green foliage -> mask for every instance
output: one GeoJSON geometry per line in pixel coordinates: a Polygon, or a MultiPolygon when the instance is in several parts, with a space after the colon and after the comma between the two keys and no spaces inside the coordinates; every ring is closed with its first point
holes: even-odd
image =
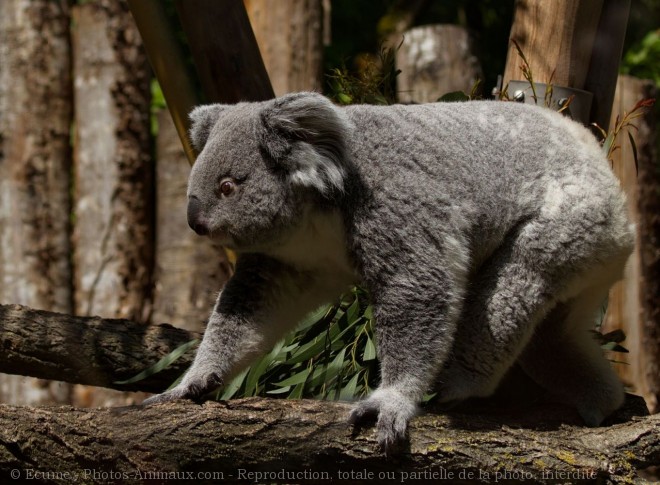
{"type": "Polygon", "coordinates": [[[224,400],[236,397],[259,396],[284,397],[292,399],[307,397],[325,399],[350,399],[364,395],[374,386],[377,379],[377,364],[373,333],[373,317],[366,293],[358,288],[353,288],[338,304],[322,307],[309,314],[299,325],[296,331],[277,343],[271,351],[240,374],[218,392],[217,397],[224,400]]]}
{"type": "Polygon", "coordinates": [[[628,50],[623,58],[621,66],[621,72],[645,79],[652,79],[659,88],[660,86],[660,28],[647,33],[645,37],[637,44],[628,50]]]}
{"type": "Polygon", "coordinates": [[[166,101],[159,83],[156,78],[152,78],[150,87],[151,93],[150,118],[150,129],[152,135],[155,139],[159,131],[158,120],[158,113],[167,108],[166,101]]]}

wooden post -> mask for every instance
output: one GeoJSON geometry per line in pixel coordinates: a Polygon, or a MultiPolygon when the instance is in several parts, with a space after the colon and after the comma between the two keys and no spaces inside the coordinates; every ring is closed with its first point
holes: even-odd
{"type": "MultiPolygon", "coordinates": [[[[660,397],[660,333],[658,329],[660,312],[660,294],[658,281],[654,279],[659,275],[660,257],[660,244],[654,231],[658,226],[657,210],[660,206],[659,181],[654,153],[654,117],[651,111],[635,122],[638,130],[625,130],[616,141],[621,148],[614,152],[613,168],[627,195],[630,214],[638,229],[636,249],[627,265],[624,279],[613,287],[610,293],[603,332],[622,329],[627,336],[624,346],[631,352],[627,354],[615,354],[613,360],[622,361],[630,365],[617,365],[616,369],[625,384],[644,397],[651,412],[658,412],[660,397]],[[627,135],[628,131],[635,137],[639,158],[639,170],[635,165],[633,150],[627,135]]],[[[627,76],[620,76],[615,95],[611,124],[613,125],[617,116],[631,109],[638,100],[654,96],[654,83],[627,76]]]]}
{"type": "Polygon", "coordinates": [[[276,2],[269,0],[243,0],[266,68],[275,92],[278,96],[291,92],[310,90],[321,91],[322,85],[323,38],[323,9],[322,0],[280,0],[276,2]]]}
{"type": "MultiPolygon", "coordinates": [[[[0,301],[28,305],[32,307],[68,313],[72,310],[72,298],[69,231],[70,209],[70,179],[71,73],[71,54],[69,40],[69,2],[65,0],[2,0],[0,4],[0,301]]],[[[69,386],[4,375],[0,379],[0,398],[4,403],[27,404],[69,402],[69,386]]]]}
{"type": "MultiPolygon", "coordinates": [[[[589,119],[589,123],[596,123],[607,132],[630,7],[630,0],[560,0],[549,2],[538,0],[517,0],[510,38],[517,41],[529,63],[535,82],[548,83],[554,85],[584,90],[593,94],[589,119]]],[[[504,77],[504,87],[510,81],[524,79],[519,67],[522,62],[512,42],[509,47],[504,77]]]]}
{"type": "Polygon", "coordinates": [[[153,322],[167,322],[187,330],[201,331],[211,311],[218,292],[230,276],[230,268],[225,254],[221,247],[214,245],[210,239],[197,236],[188,226],[186,219],[187,181],[190,171],[182,148],[178,141],[172,119],[165,110],[158,114],[159,129],[156,143],[157,173],[156,255],[153,322]]]}
{"type": "Polygon", "coordinates": [[[630,0],[604,0],[596,36],[593,46],[587,75],[583,88],[594,95],[591,111],[590,120],[600,126],[603,130],[608,131],[620,63],[623,51],[623,46],[630,8],[630,0]]]}
{"type": "Polygon", "coordinates": [[[426,25],[408,30],[403,35],[403,43],[396,56],[396,65],[401,72],[397,78],[398,99],[402,102],[433,102],[445,94],[456,91],[470,92],[476,81],[482,77],[482,71],[478,60],[473,53],[472,44],[468,31],[460,26],[452,25],[426,25]]]}
{"type": "MultiPolygon", "coordinates": [[[[598,26],[603,0],[556,0],[552,1],[536,0],[517,0],[510,38],[517,41],[530,64],[535,82],[548,83],[568,87],[583,89],[588,71],[590,59],[598,26]]],[[[524,79],[520,70],[521,60],[512,42],[510,42],[504,74],[504,87],[508,81],[524,79]]]]}

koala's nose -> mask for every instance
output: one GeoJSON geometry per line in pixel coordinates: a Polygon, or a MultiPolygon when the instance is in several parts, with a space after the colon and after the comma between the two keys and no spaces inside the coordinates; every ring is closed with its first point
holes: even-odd
{"type": "Polygon", "coordinates": [[[187,218],[189,226],[199,235],[204,236],[209,234],[209,229],[205,222],[201,216],[201,204],[199,200],[194,196],[190,196],[188,201],[187,212],[187,218]]]}

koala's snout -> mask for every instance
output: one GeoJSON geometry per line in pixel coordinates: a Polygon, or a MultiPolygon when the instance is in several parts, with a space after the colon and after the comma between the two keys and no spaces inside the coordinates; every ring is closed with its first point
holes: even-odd
{"type": "Polygon", "coordinates": [[[201,215],[201,203],[195,195],[189,197],[187,209],[187,218],[189,226],[199,235],[204,236],[209,234],[209,229],[207,224],[201,215]]]}

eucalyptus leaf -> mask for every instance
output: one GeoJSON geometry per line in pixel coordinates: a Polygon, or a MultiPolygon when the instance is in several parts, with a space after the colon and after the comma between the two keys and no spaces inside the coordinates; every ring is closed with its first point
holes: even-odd
{"type": "Polygon", "coordinates": [[[363,355],[363,361],[368,361],[376,359],[376,349],[371,337],[367,334],[367,339],[364,350],[363,355]]]}
{"type": "Polygon", "coordinates": [[[460,91],[454,91],[445,94],[439,98],[438,98],[437,102],[464,102],[470,100],[470,96],[465,93],[466,92],[460,91]]]}
{"type": "Polygon", "coordinates": [[[200,342],[196,339],[181,345],[165,356],[153,365],[129,379],[121,381],[115,381],[114,384],[131,384],[142,380],[163,370],[168,367],[182,356],[189,350],[194,347],[200,342]]]}
{"type": "Polygon", "coordinates": [[[312,369],[308,367],[303,370],[304,371],[299,372],[288,378],[279,382],[273,384],[280,387],[292,386],[300,384],[304,384],[307,379],[311,373],[312,369]]]}
{"type": "Polygon", "coordinates": [[[244,381],[250,369],[251,368],[247,368],[234,378],[223,388],[221,393],[220,400],[227,400],[232,398],[240,388],[244,381]]]}
{"type": "Polygon", "coordinates": [[[339,397],[340,400],[351,400],[355,398],[356,392],[358,382],[361,376],[361,372],[357,372],[350,380],[341,390],[339,397]]]}

